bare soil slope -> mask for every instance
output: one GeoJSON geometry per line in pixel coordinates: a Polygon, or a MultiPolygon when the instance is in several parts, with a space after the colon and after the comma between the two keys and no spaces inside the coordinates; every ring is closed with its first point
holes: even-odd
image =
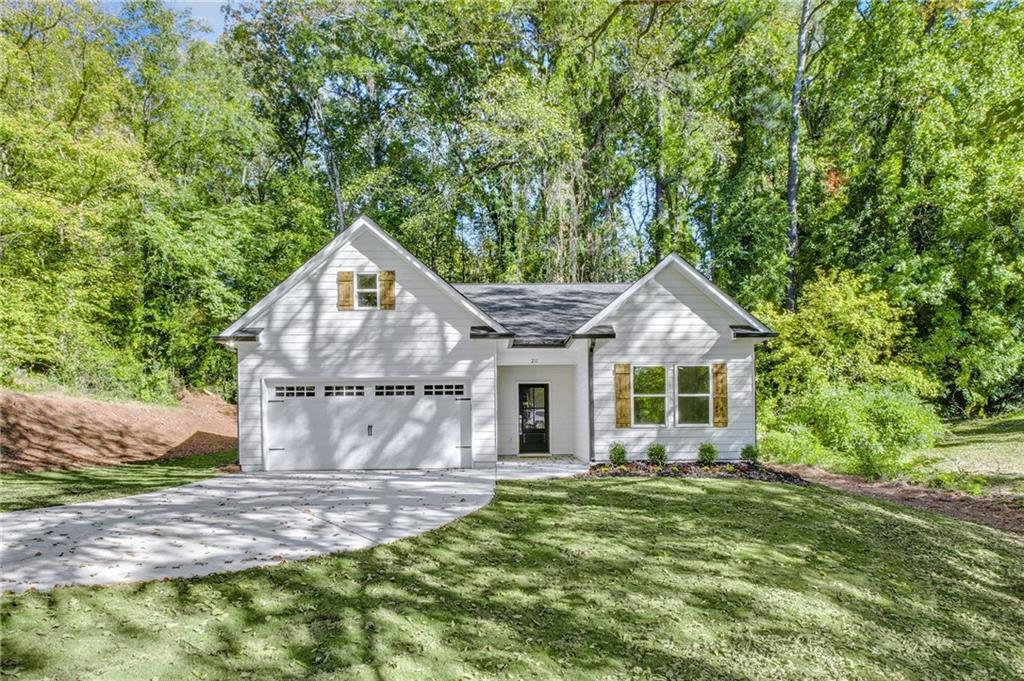
{"type": "Polygon", "coordinates": [[[184,395],[177,408],[128,403],[112,403],[60,395],[35,395],[0,390],[0,472],[29,471],[117,464],[222,451],[237,448],[236,408],[217,397],[206,393],[184,395]]]}

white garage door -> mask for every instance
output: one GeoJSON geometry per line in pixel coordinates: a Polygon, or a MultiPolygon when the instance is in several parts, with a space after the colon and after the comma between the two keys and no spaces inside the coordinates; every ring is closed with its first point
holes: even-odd
{"type": "Polygon", "coordinates": [[[470,404],[466,381],[440,379],[435,381],[405,380],[368,381],[352,380],[313,381],[286,381],[268,384],[266,401],[268,434],[267,470],[397,469],[471,467],[470,428],[470,404]]]}

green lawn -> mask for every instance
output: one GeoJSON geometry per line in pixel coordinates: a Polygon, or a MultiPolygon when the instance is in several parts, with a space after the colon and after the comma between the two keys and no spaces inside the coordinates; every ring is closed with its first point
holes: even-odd
{"type": "Polygon", "coordinates": [[[975,493],[992,492],[1024,494],[1024,411],[991,419],[963,421],[952,425],[949,435],[934,448],[921,453],[932,461],[932,470],[924,475],[925,479],[935,485],[955,488],[975,493]]]}
{"type": "Polygon", "coordinates": [[[72,588],[2,597],[3,669],[22,678],[213,679],[237,678],[440,679],[517,678],[622,679],[836,679],[1024,678],[1024,541],[996,530],[824,489],[730,480],[592,479],[499,483],[494,503],[457,523],[422,536],[365,551],[211,577],[108,588],[72,588]]]}
{"type": "Polygon", "coordinates": [[[159,490],[205,479],[219,474],[215,467],[237,461],[237,452],[230,452],[191,456],[136,464],[27,473],[0,474],[0,511],[11,511],[119,497],[159,490]]]}

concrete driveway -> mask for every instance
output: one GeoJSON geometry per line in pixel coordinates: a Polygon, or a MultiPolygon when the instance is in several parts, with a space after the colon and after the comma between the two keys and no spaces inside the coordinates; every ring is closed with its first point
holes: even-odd
{"type": "Polygon", "coordinates": [[[46,589],[63,584],[106,584],[209,574],[363,548],[426,532],[464,516],[490,502],[495,478],[566,477],[586,468],[572,463],[525,467],[517,464],[498,464],[498,468],[448,471],[379,471],[320,473],[271,473],[228,475],[176,488],[129,497],[42,509],[0,514],[2,586],[6,590],[46,589]]]}

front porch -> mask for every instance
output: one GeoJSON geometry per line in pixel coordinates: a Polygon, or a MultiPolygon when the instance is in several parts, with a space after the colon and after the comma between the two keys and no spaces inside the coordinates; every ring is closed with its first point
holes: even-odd
{"type": "Polygon", "coordinates": [[[499,462],[588,462],[590,457],[588,383],[585,348],[560,348],[556,351],[546,349],[517,349],[501,353],[497,374],[497,454],[499,462]]]}

